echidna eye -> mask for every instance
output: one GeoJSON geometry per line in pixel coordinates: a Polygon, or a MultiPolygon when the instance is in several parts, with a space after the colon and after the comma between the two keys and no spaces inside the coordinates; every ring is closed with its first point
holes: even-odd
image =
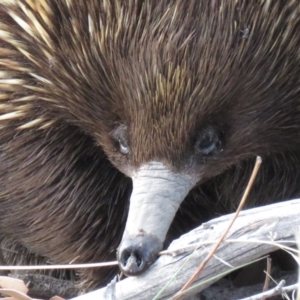
{"type": "Polygon", "coordinates": [[[217,133],[214,129],[209,127],[203,130],[198,137],[195,144],[195,152],[198,154],[207,155],[211,154],[216,151],[219,147],[220,143],[219,137],[217,133]]]}
{"type": "Polygon", "coordinates": [[[125,143],[124,142],[124,141],[119,140],[119,142],[120,152],[125,155],[129,153],[129,148],[127,144],[125,143]]]}
{"type": "Polygon", "coordinates": [[[206,155],[210,153],[215,150],[216,146],[216,141],[212,140],[208,139],[210,138],[205,138],[205,139],[201,141],[198,145],[198,152],[202,152],[201,153],[206,155]]]}
{"type": "Polygon", "coordinates": [[[111,133],[112,137],[114,141],[115,148],[123,154],[126,155],[130,152],[130,149],[128,141],[128,130],[126,125],[122,124],[121,124],[115,128],[111,133]]]}

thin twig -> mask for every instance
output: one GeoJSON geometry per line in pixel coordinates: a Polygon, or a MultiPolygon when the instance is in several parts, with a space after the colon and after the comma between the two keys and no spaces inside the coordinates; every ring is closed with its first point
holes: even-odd
{"type": "MultiPolygon", "coordinates": [[[[269,257],[267,257],[267,269],[265,273],[266,273],[266,276],[263,288],[263,292],[265,292],[269,289],[270,277],[271,273],[272,259],[269,257]]],[[[264,300],[267,298],[265,297],[264,297],[260,300],[264,300]]]]}
{"type": "MultiPolygon", "coordinates": [[[[239,213],[242,209],[245,203],[251,189],[256,177],[262,162],[262,161],[261,157],[257,156],[253,171],[250,178],[242,198],[238,207],[230,223],[222,235],[219,240],[211,250],[206,258],[204,259],[199,267],[193,275],[188,281],[181,289],[179,292],[180,293],[188,289],[195,280],[200,273],[204,268],[208,262],[212,257],[222,242],[225,238],[233,224],[238,216],[239,213]]],[[[180,296],[176,296],[172,299],[176,300],[180,298],[180,296]]]]}
{"type": "Polygon", "coordinates": [[[35,266],[37,265],[21,266],[0,266],[0,270],[31,270],[58,269],[70,269],[89,268],[102,267],[115,266],[118,264],[115,260],[111,262],[95,263],[79,264],[75,264],[55,265],[41,265],[35,266]]]}
{"type": "MultiPolygon", "coordinates": [[[[297,230],[295,230],[295,237],[297,241],[297,247],[299,251],[300,247],[300,228],[298,225],[297,230]]],[[[300,285],[298,285],[297,294],[297,300],[300,300],[300,285]]],[[[298,283],[300,279],[300,270],[299,261],[298,263],[298,283]]],[[[300,260],[300,255],[298,252],[298,257],[300,260]]]]}
{"type": "Polygon", "coordinates": [[[293,291],[297,289],[299,285],[298,283],[296,284],[284,287],[283,287],[285,284],[285,280],[281,280],[278,285],[274,288],[270,290],[256,295],[241,299],[239,300],[259,300],[263,298],[265,299],[273,296],[289,292],[293,291]]]}

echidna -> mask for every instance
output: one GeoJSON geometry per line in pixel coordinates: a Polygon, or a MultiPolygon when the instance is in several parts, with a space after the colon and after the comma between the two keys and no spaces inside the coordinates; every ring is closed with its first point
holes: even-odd
{"type": "MultiPolygon", "coordinates": [[[[263,166],[248,202],[252,206],[299,196],[300,154],[300,37],[300,4],[296,1],[261,0],[257,1],[237,0],[131,0],[88,0],[5,0],[0,5],[0,229],[1,237],[10,237],[37,254],[49,257],[55,262],[66,263],[77,257],[77,262],[88,262],[114,259],[119,243],[118,258],[120,266],[125,274],[136,275],[146,270],[153,261],[165,242],[217,214],[232,211],[239,200],[250,174],[255,156],[263,156],[263,166]]],[[[91,287],[101,286],[116,271],[96,270],[89,277],[91,287]]]]}

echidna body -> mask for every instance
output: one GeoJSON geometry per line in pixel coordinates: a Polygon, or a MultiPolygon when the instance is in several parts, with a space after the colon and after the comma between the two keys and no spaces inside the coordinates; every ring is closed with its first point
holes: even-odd
{"type": "MultiPolygon", "coordinates": [[[[0,215],[0,230],[2,237],[11,237],[35,253],[49,257],[53,262],[66,263],[77,257],[77,262],[88,262],[114,259],[119,243],[118,257],[121,269],[128,275],[140,274],[154,261],[164,242],[218,214],[232,211],[239,200],[251,172],[255,155],[263,156],[263,166],[248,202],[249,206],[288,199],[300,195],[298,181],[300,173],[300,45],[299,24],[300,5],[295,1],[160,0],[128,1],[10,0],[0,4],[0,215]]],[[[97,269],[91,276],[91,286],[96,287],[104,283],[113,273],[97,269]]]]}

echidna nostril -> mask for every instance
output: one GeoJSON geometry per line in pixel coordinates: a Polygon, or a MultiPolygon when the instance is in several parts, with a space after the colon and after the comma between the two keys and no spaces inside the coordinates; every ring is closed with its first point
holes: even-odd
{"type": "Polygon", "coordinates": [[[138,252],[140,251],[135,250],[131,252],[126,250],[125,249],[121,255],[121,262],[122,266],[124,269],[133,270],[137,270],[141,268],[143,260],[142,255],[143,254],[138,252]]]}
{"type": "Polygon", "coordinates": [[[156,238],[152,236],[145,234],[132,237],[128,237],[122,241],[117,254],[119,265],[122,271],[127,275],[132,275],[130,276],[138,275],[142,273],[148,269],[150,265],[154,262],[157,257],[158,252],[162,249],[162,243],[156,238]]]}
{"type": "Polygon", "coordinates": [[[142,263],[142,257],[141,253],[137,252],[139,251],[135,251],[131,253],[127,261],[127,264],[131,264],[133,263],[137,265],[137,267],[140,267],[142,263]]]}
{"type": "Polygon", "coordinates": [[[140,267],[142,263],[142,259],[139,253],[137,252],[133,253],[130,255],[135,258],[136,264],[140,267]]]}

